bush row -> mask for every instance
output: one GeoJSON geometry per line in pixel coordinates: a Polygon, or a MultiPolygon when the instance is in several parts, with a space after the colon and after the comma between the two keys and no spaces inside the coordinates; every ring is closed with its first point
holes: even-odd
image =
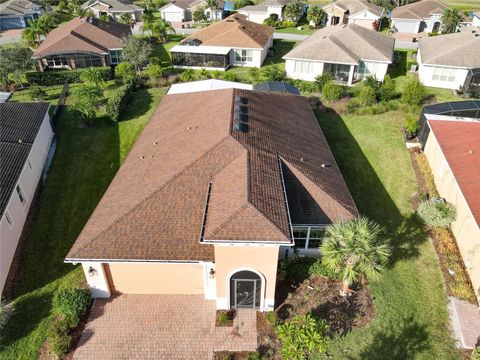
{"type": "MultiPolygon", "coordinates": [[[[26,73],[26,78],[29,84],[32,85],[48,86],[57,85],[62,85],[65,83],[76,83],[81,82],[80,78],[81,74],[88,69],[75,69],[73,70],[59,70],[40,72],[30,72],[26,73]]],[[[101,71],[104,82],[113,78],[112,68],[108,67],[103,67],[101,68],[97,68],[101,71]]]]}
{"type": "Polygon", "coordinates": [[[106,111],[109,115],[112,121],[117,122],[119,121],[120,115],[125,109],[127,105],[131,95],[135,87],[135,81],[132,79],[131,81],[127,81],[124,85],[120,86],[112,96],[108,100],[106,107],[106,111]]]}

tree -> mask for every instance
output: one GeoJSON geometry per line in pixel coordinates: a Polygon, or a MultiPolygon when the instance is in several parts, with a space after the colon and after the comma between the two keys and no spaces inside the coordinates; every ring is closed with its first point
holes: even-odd
{"type": "Polygon", "coordinates": [[[285,6],[284,13],[286,18],[292,21],[297,21],[301,15],[302,13],[302,6],[300,3],[296,2],[290,2],[285,6]]]}
{"type": "Polygon", "coordinates": [[[115,68],[115,77],[121,81],[121,82],[125,83],[131,79],[135,77],[135,67],[130,63],[124,62],[119,63],[115,68]]]}
{"type": "Polygon", "coordinates": [[[254,4],[252,0],[234,0],[234,5],[236,10],[237,10],[244,7],[249,5],[253,5],[254,4]]]}
{"type": "Polygon", "coordinates": [[[458,10],[459,9],[452,8],[448,8],[444,10],[444,11],[441,18],[442,23],[441,30],[444,34],[456,32],[459,25],[462,19],[462,18],[458,10]]]}
{"type": "Polygon", "coordinates": [[[377,98],[375,90],[371,87],[367,86],[363,86],[365,87],[362,87],[358,95],[358,99],[361,105],[366,106],[370,106],[374,105],[377,101],[377,98]]]}
{"type": "Polygon", "coordinates": [[[389,101],[393,99],[396,95],[396,88],[395,84],[390,76],[391,75],[386,74],[384,78],[384,81],[380,89],[380,100],[385,101],[389,101]]]}
{"type": "Polygon", "coordinates": [[[207,3],[206,8],[209,9],[210,9],[210,19],[212,20],[214,19],[214,15],[219,8],[219,5],[218,0],[207,0],[207,3]]]}
{"type": "Polygon", "coordinates": [[[51,30],[55,28],[55,21],[51,14],[45,13],[38,19],[38,25],[42,31],[42,35],[47,35],[51,30]]]}
{"type": "Polygon", "coordinates": [[[132,25],[133,21],[132,15],[129,13],[122,13],[119,18],[118,22],[129,25],[132,25]]]}
{"type": "Polygon", "coordinates": [[[324,18],[326,18],[326,14],[322,8],[319,6],[313,5],[308,8],[307,13],[307,20],[316,27],[321,24],[324,18]]]}
{"type": "Polygon", "coordinates": [[[99,106],[100,101],[102,98],[102,94],[100,90],[96,87],[91,85],[86,84],[82,84],[72,90],[72,95],[73,102],[70,108],[80,113],[81,116],[85,122],[90,123],[95,119],[96,115],[96,110],[99,106]]]}
{"type": "Polygon", "coordinates": [[[333,224],[326,227],[326,236],[321,247],[322,261],[327,269],[334,271],[340,275],[343,285],[342,294],[347,295],[351,292],[350,286],[359,280],[365,278],[369,280],[377,280],[380,276],[383,267],[391,256],[391,250],[385,239],[381,237],[382,230],[380,226],[364,217],[360,217],[349,221],[333,224]]]}
{"type": "Polygon", "coordinates": [[[45,35],[39,19],[34,19],[32,20],[28,20],[29,27],[25,28],[22,32],[22,37],[28,44],[33,46],[37,44],[40,44],[42,35],[45,35]]]}
{"type": "Polygon", "coordinates": [[[144,65],[148,63],[148,58],[152,51],[152,46],[146,41],[142,39],[137,38],[133,36],[129,36],[124,42],[124,47],[122,51],[122,61],[131,63],[134,67],[137,72],[141,71],[144,65]]]}
{"type": "Polygon", "coordinates": [[[427,97],[427,93],[425,87],[415,78],[411,78],[405,86],[403,94],[403,99],[407,104],[417,106],[421,105],[425,102],[427,97]]]}
{"type": "Polygon", "coordinates": [[[98,90],[102,91],[106,84],[103,76],[103,72],[98,68],[92,67],[86,69],[81,73],[80,78],[81,81],[88,85],[95,86],[98,90]]]}
{"type": "Polygon", "coordinates": [[[203,8],[199,9],[198,9],[193,12],[193,20],[196,22],[205,22],[208,20],[206,16],[203,8]]]}
{"type": "Polygon", "coordinates": [[[0,83],[3,89],[7,89],[11,78],[13,77],[14,81],[21,84],[23,76],[27,71],[31,69],[33,65],[32,57],[32,49],[17,44],[12,46],[0,46],[0,83]]]}
{"type": "Polygon", "coordinates": [[[154,11],[146,10],[142,16],[143,25],[142,26],[142,32],[149,31],[150,31],[150,27],[156,19],[153,12],[154,11]]]}
{"type": "Polygon", "coordinates": [[[157,39],[160,43],[164,43],[168,41],[168,35],[171,33],[175,33],[174,29],[169,22],[163,19],[159,18],[158,17],[149,27],[149,29],[154,37],[158,38],[157,39]]]}

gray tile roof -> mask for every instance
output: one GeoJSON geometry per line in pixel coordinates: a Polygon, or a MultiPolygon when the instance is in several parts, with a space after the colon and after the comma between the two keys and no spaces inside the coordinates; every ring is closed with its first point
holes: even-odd
{"type": "Polygon", "coordinates": [[[480,68],[480,27],[467,27],[456,33],[435,36],[433,37],[424,37],[419,40],[419,47],[422,63],[430,65],[439,65],[466,68],[480,68]]]}
{"type": "Polygon", "coordinates": [[[394,49],[394,38],[390,36],[353,24],[346,25],[328,26],[315,32],[283,57],[285,59],[301,59],[314,61],[329,62],[348,64],[358,64],[360,60],[368,60],[391,63],[394,49]]]}
{"type": "Polygon", "coordinates": [[[42,102],[32,103],[22,103],[8,102],[0,104],[0,157],[1,161],[0,172],[0,215],[3,215],[10,197],[14,189],[25,163],[37,134],[45,116],[51,104],[42,102]]]}
{"type": "Polygon", "coordinates": [[[35,3],[28,0],[9,0],[0,4],[0,16],[13,15],[23,15],[31,13],[30,8],[42,7],[35,3]]]}
{"type": "Polygon", "coordinates": [[[349,12],[350,15],[353,15],[365,10],[367,10],[372,13],[378,16],[382,16],[385,11],[385,9],[381,7],[371,3],[365,0],[339,0],[332,3],[326,5],[322,8],[327,9],[333,6],[337,6],[349,12]]]}
{"type": "Polygon", "coordinates": [[[391,18],[408,19],[419,19],[430,18],[432,14],[442,14],[443,12],[448,6],[436,0],[420,0],[422,1],[415,2],[398,7],[394,9],[391,14],[391,18]]]}
{"type": "Polygon", "coordinates": [[[88,0],[82,4],[82,8],[87,8],[92,6],[97,3],[105,4],[109,7],[109,11],[116,12],[128,12],[141,11],[145,10],[141,7],[137,5],[132,2],[128,2],[116,0],[88,0]]]}

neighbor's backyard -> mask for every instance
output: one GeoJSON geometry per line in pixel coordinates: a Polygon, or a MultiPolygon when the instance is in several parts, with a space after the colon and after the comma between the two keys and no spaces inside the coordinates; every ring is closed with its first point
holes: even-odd
{"type": "MultiPolygon", "coordinates": [[[[335,336],[328,347],[328,354],[336,359],[455,359],[456,354],[448,323],[445,294],[437,259],[432,246],[415,217],[409,201],[417,190],[410,158],[403,141],[401,129],[405,121],[405,113],[400,110],[391,110],[379,115],[343,115],[332,106],[332,111],[316,110],[316,114],[361,213],[384,225],[392,237],[395,247],[393,260],[380,282],[371,285],[375,306],[375,318],[369,325],[355,329],[343,337],[335,336]]],[[[33,222],[22,265],[22,275],[18,284],[15,299],[15,312],[2,335],[0,359],[32,359],[37,357],[53,319],[51,301],[53,294],[58,288],[80,284],[83,280],[81,269],[62,262],[64,257],[83,227],[125,157],[165,92],[165,87],[137,90],[120,124],[111,123],[104,112],[99,112],[95,125],[86,127],[72,112],[64,111],[58,120],[56,128],[58,147],[47,181],[41,195],[37,214],[33,222]]],[[[399,91],[405,82],[408,54],[403,52],[398,54],[397,66],[391,72],[399,91]]],[[[279,62],[281,55],[293,47],[294,43],[282,42],[271,62],[279,62]]],[[[433,95],[441,101],[453,98],[451,92],[435,90],[433,95]]],[[[168,61],[168,54],[162,44],[155,49],[163,61],[168,61]]],[[[25,91],[14,93],[14,100],[28,99],[25,91]]],[[[61,90],[57,87],[49,90],[52,102],[61,90]]],[[[245,69],[231,69],[241,76],[249,76],[245,69]]],[[[115,89],[111,82],[105,96],[115,89]]]]}

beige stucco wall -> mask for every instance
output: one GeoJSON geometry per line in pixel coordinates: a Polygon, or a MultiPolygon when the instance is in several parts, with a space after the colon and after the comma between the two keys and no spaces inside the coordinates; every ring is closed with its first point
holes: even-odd
{"type": "Polygon", "coordinates": [[[480,229],[472,215],[439,145],[434,133],[431,130],[425,148],[425,152],[432,171],[437,189],[441,197],[445,198],[449,202],[455,205],[457,210],[457,219],[452,225],[452,231],[455,237],[468,272],[477,296],[480,301],[480,229]]]}
{"type": "Polygon", "coordinates": [[[154,263],[109,263],[104,265],[104,270],[112,291],[124,293],[139,294],[204,294],[203,275],[203,264],[192,264],[184,263],[180,264],[154,263]]]}
{"type": "Polygon", "coordinates": [[[275,246],[229,246],[215,245],[216,286],[217,292],[217,302],[226,305],[221,307],[229,307],[229,295],[227,290],[228,286],[229,278],[234,272],[244,270],[254,270],[262,275],[265,280],[264,288],[265,292],[261,295],[264,300],[264,310],[273,308],[274,303],[276,281],[277,267],[279,248],[275,246]]]}

